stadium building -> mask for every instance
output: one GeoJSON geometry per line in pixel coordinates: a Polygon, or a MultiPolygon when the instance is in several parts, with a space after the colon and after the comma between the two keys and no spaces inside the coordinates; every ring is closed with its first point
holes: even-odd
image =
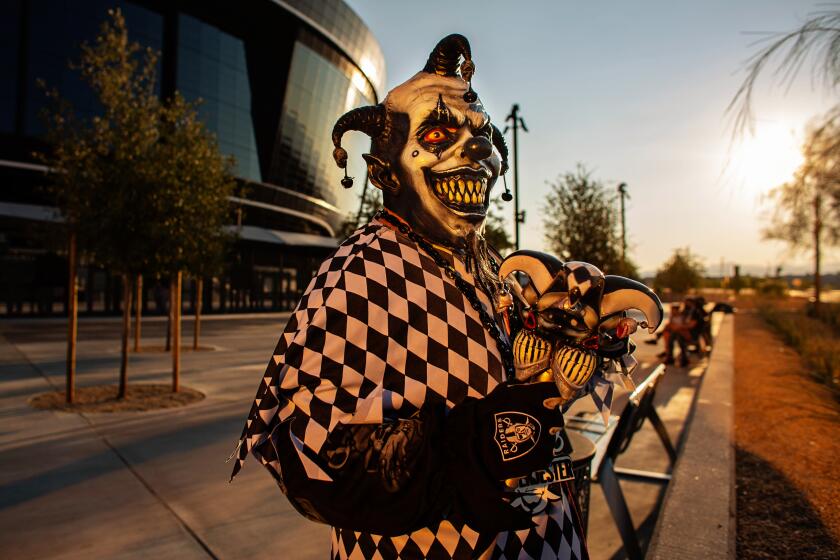
{"type": "MultiPolygon", "coordinates": [[[[217,136],[221,152],[235,156],[240,194],[231,198],[231,225],[239,234],[227,272],[221,278],[205,279],[204,309],[210,312],[287,310],[294,305],[319,262],[336,247],[343,222],[358,206],[358,192],[340,187],[341,172],[332,161],[331,128],[337,117],[355,107],[379,102],[385,79],[384,60],[378,43],[359,17],[341,0],[252,0],[248,2],[212,1],[0,0],[0,315],[59,315],[65,312],[67,270],[57,213],[44,187],[48,171],[34,160],[32,153],[44,149],[41,113],[47,102],[39,80],[56,89],[82,114],[96,111],[90,92],[67,62],[78,59],[80,43],[94,40],[109,8],[119,7],[125,15],[131,40],[159,51],[158,86],[162,98],[179,91],[188,99],[201,98],[200,117],[217,136]]],[[[120,307],[120,281],[115,275],[83,262],[79,267],[80,313],[116,313],[120,307]]],[[[144,308],[150,312],[165,310],[165,279],[145,278],[144,308]]],[[[349,136],[344,143],[351,154],[366,152],[370,141],[362,134],[349,136]]],[[[185,312],[195,303],[190,281],[184,292],[185,312]]],[[[360,161],[351,162],[350,174],[363,178],[365,171],[360,161]]]]}

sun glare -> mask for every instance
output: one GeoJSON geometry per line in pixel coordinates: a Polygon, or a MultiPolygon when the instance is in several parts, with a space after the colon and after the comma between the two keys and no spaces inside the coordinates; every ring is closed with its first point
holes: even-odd
{"type": "Polygon", "coordinates": [[[792,128],[779,123],[758,125],[754,135],[746,137],[736,149],[732,159],[733,171],[746,189],[752,192],[765,192],[789,180],[802,162],[801,139],[792,128]]]}

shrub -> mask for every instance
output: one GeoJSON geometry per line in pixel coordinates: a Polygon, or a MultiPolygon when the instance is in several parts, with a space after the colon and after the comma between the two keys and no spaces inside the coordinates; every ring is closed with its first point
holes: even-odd
{"type": "Polygon", "coordinates": [[[783,280],[775,279],[764,279],[757,283],[756,288],[757,291],[760,295],[770,297],[782,297],[787,295],[787,285],[783,280]]]}
{"type": "Polygon", "coordinates": [[[816,379],[832,388],[840,397],[840,340],[834,327],[827,325],[824,321],[797,310],[780,309],[766,303],[759,306],[759,312],[763,319],[778,333],[785,343],[794,348],[800,355],[816,379]]]}
{"type": "Polygon", "coordinates": [[[808,316],[818,319],[832,328],[838,333],[840,333],[840,304],[836,303],[831,303],[821,302],[818,312],[813,305],[814,304],[809,305],[807,310],[808,316]]]}

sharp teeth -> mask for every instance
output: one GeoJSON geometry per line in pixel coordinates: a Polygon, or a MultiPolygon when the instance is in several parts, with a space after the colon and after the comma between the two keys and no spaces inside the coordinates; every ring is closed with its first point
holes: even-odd
{"type": "Polygon", "coordinates": [[[435,190],[444,200],[448,199],[449,202],[475,205],[480,204],[484,204],[486,198],[487,182],[485,178],[471,179],[466,179],[456,178],[436,180],[434,186],[435,190]]]}

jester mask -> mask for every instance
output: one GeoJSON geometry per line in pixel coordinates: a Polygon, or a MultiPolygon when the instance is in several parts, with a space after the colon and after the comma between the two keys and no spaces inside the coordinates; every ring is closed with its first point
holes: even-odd
{"type": "MultiPolygon", "coordinates": [[[[430,55],[424,68],[407,81],[391,90],[381,104],[355,109],[340,117],[333,128],[334,158],[339,167],[346,168],[348,154],[341,146],[341,138],[347,130],[361,131],[372,137],[371,153],[363,155],[371,182],[382,191],[385,207],[403,218],[414,231],[432,241],[454,247],[461,246],[472,233],[482,234],[491,191],[500,173],[507,169],[507,149],[500,131],[490,122],[490,118],[471,86],[474,70],[469,42],[461,35],[453,34],[441,40],[430,55]]],[[[342,184],[352,186],[352,179],[346,177],[342,184]]]]}
{"type": "Polygon", "coordinates": [[[514,362],[517,379],[524,381],[544,374],[555,381],[564,401],[573,400],[591,379],[606,381],[604,375],[612,371],[622,375],[620,381],[632,383],[629,377],[635,362],[632,357],[634,347],[630,337],[640,326],[654,332],[662,321],[662,305],[656,294],[639,282],[619,276],[605,275],[596,267],[588,263],[572,261],[562,262],[550,255],[534,251],[523,250],[512,253],[502,263],[499,269],[500,279],[515,278],[514,272],[524,276],[526,282],[513,281],[511,285],[520,304],[522,326],[513,343],[514,362]],[[630,316],[634,310],[640,319],[630,316]]]}

